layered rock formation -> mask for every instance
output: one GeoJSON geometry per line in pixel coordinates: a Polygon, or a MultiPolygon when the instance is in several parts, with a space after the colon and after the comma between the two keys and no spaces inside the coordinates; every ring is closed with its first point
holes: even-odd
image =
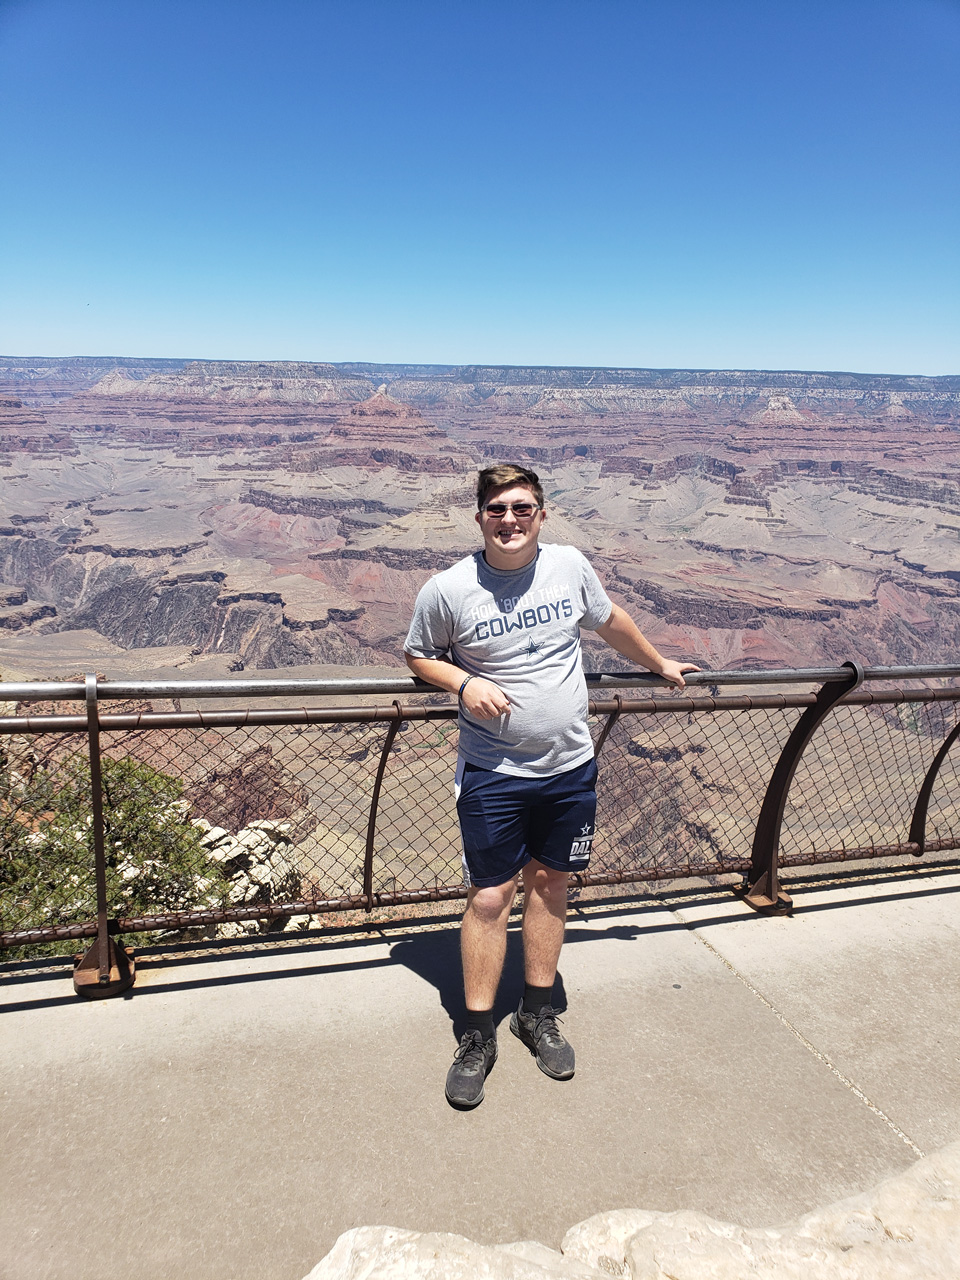
{"type": "Polygon", "coordinates": [[[131,378],[138,379],[163,371],[176,371],[182,369],[187,360],[155,358],[145,359],[122,357],[0,357],[0,396],[9,393],[20,397],[28,404],[55,404],[93,386],[106,376],[118,370],[131,378]]]}
{"type": "Polygon", "coordinates": [[[249,403],[310,405],[336,404],[367,399],[371,390],[369,380],[326,363],[280,362],[220,362],[190,361],[178,369],[153,372],[138,378],[122,368],[114,368],[90,387],[91,396],[149,403],[156,400],[179,403],[194,401],[222,404],[242,404],[249,403]]]}
{"type": "Polygon", "coordinates": [[[960,642],[960,380],[846,374],[623,370],[458,368],[290,363],[0,359],[0,578],[16,596],[0,606],[0,637],[98,635],[128,650],[178,648],[192,657],[221,654],[237,668],[320,663],[397,665],[412,601],[425,578],[477,545],[470,488],[477,467],[492,459],[519,459],[539,470],[549,497],[545,538],[580,545],[611,589],[662,649],[711,665],[802,665],[856,655],[876,663],[949,660],[960,642]]]}
{"type": "Polygon", "coordinates": [[[852,414],[898,421],[954,421],[960,420],[960,378],[802,371],[609,369],[549,367],[399,365],[313,362],[232,362],[96,357],[48,358],[0,357],[0,396],[9,393],[32,403],[51,404],[90,390],[99,399],[236,404],[351,404],[379,393],[396,402],[428,412],[432,418],[477,410],[528,414],[538,419],[571,418],[588,414],[701,412],[719,422],[737,419],[800,424],[821,418],[852,414]]]}

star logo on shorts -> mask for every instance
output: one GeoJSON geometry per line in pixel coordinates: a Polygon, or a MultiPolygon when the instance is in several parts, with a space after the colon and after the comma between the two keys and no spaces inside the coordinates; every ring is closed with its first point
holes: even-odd
{"type": "Polygon", "coordinates": [[[585,836],[589,834],[591,830],[591,824],[585,824],[581,829],[581,835],[585,836]]]}
{"type": "Polygon", "coordinates": [[[531,637],[526,652],[528,656],[536,656],[540,651],[542,647],[542,644],[535,642],[531,637]]]}

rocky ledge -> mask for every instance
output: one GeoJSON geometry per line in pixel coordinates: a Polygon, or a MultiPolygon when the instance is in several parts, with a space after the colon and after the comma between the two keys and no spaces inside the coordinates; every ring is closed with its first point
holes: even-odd
{"type": "Polygon", "coordinates": [[[956,1280],[960,1255],[960,1141],[919,1161],[904,1173],[882,1182],[874,1190],[816,1211],[785,1227],[747,1229],[691,1210],[663,1213],[641,1210],[617,1210],[597,1215],[571,1228],[557,1252],[533,1241],[488,1247],[449,1233],[423,1233],[386,1227],[362,1227],[346,1232],[305,1280],[501,1280],[606,1280],[615,1275],[637,1280],[855,1280],[956,1280]]]}

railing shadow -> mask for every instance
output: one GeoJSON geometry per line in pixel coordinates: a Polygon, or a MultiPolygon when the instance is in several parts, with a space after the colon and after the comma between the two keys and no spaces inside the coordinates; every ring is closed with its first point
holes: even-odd
{"type": "MultiPolygon", "coordinates": [[[[370,936],[356,938],[356,926],[344,926],[336,938],[324,929],[298,935],[262,935],[262,941],[238,943],[215,940],[145,948],[138,953],[138,968],[144,976],[170,970],[171,981],[150,981],[126,991],[120,999],[130,1001],[163,994],[248,985],[404,966],[435,989],[456,1038],[462,1033],[463,1002],[459,947],[459,913],[425,920],[402,919],[374,926],[370,936]],[[317,964],[293,964],[250,972],[209,974],[192,979],[181,975],[196,966],[219,966],[251,959],[317,957],[317,964]],[[369,955],[370,949],[390,945],[389,955],[369,955]]],[[[727,885],[647,892],[573,905],[565,939],[566,947],[611,939],[628,940],[745,922],[762,930],[765,918],[730,898],[727,885]],[[673,907],[689,908],[721,906],[719,913],[686,923],[669,914],[673,907]],[[622,917],[650,911],[650,923],[622,917]]],[[[824,902],[800,904],[793,913],[798,916],[960,893],[960,864],[942,861],[895,868],[849,869],[791,878],[791,887],[848,889],[853,884],[865,892],[824,902]],[[957,877],[956,884],[929,887],[924,883],[931,875],[957,877]],[[875,893],[876,887],[902,884],[900,893],[875,893]]],[[[72,977],[71,957],[56,957],[0,964],[0,981],[4,989],[60,983],[72,977]]],[[[503,979],[493,1014],[498,1024],[511,1014],[523,989],[522,943],[517,909],[510,924],[503,979]]],[[[84,1009],[90,1005],[71,991],[62,995],[46,995],[0,1003],[0,1014],[71,1006],[84,1009]]],[[[559,973],[553,999],[562,1012],[566,1007],[566,993],[559,973]]]]}

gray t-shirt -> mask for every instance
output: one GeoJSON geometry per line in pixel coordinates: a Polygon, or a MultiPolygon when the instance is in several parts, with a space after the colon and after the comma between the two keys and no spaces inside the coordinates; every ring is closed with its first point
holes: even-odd
{"type": "Polygon", "coordinates": [[[613,607],[590,564],[576,548],[544,543],[535,560],[520,570],[503,571],[490,567],[480,550],[430,579],[420,591],[404,649],[414,658],[449,659],[466,672],[490,679],[504,691],[511,702],[511,712],[494,720],[478,720],[460,708],[460,754],[469,762],[485,769],[526,777],[550,776],[578,767],[591,757],[593,749],[587,724],[588,698],[580,655],[580,627],[594,630],[607,621],[613,607]]]}

